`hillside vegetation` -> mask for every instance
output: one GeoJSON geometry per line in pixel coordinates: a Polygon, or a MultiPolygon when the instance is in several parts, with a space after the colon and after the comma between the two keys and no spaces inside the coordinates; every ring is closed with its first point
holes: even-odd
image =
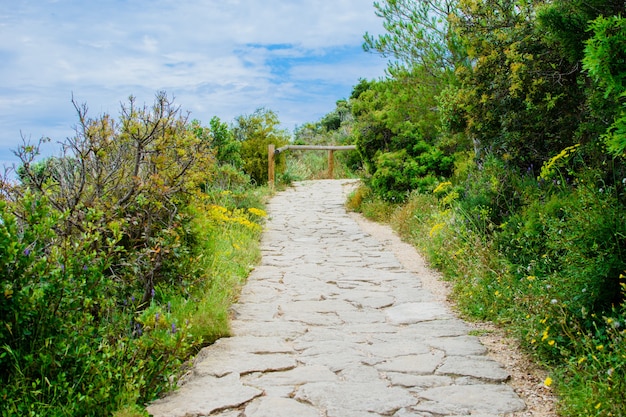
{"type": "Polygon", "coordinates": [[[258,170],[259,149],[267,151],[267,142],[286,141],[286,134],[278,128],[276,114],[264,109],[238,119],[230,127],[213,117],[208,127],[190,119],[163,93],[158,93],[152,106],[138,106],[133,97],[122,107],[118,119],[106,114],[91,118],[85,105],[76,105],[78,123],[75,135],[62,143],[59,156],[38,159],[40,144],[25,143],[15,151],[22,163],[17,172],[19,180],[3,181],[0,210],[0,413],[4,416],[74,416],[143,415],[142,405],[172,387],[190,355],[228,333],[228,309],[259,256],[258,241],[265,216],[263,174],[258,170]]]}
{"type": "Polygon", "coordinates": [[[390,58],[387,79],[359,81],[349,98],[327,116],[351,110],[340,126],[357,146],[362,162],[363,187],[352,196],[349,205],[369,216],[391,221],[406,239],[417,244],[454,285],[454,298],[467,317],[492,320],[508,328],[551,373],[545,384],[560,393],[560,413],[565,416],[626,416],[626,206],[626,131],[624,125],[626,118],[626,26],[624,1],[430,0],[420,2],[387,0],[375,3],[377,13],[383,20],[387,33],[377,37],[365,35],[365,49],[390,58]]]}

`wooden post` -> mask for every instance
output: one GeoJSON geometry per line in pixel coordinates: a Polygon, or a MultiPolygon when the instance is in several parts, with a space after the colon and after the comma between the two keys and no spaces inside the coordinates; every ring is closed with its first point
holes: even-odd
{"type": "Polygon", "coordinates": [[[269,144],[268,147],[268,184],[270,188],[270,190],[274,190],[275,172],[275,163],[274,159],[275,155],[275,145],[273,144],[269,144]]]}
{"type": "Polygon", "coordinates": [[[334,161],[334,152],[331,148],[329,151],[328,149],[328,177],[329,179],[333,179],[334,161]]]}

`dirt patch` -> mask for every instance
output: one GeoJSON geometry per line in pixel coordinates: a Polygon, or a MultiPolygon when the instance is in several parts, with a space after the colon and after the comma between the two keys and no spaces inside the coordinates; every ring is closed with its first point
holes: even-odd
{"type": "MultiPolygon", "coordinates": [[[[512,378],[508,383],[526,403],[527,409],[521,412],[515,413],[511,417],[558,417],[555,410],[556,398],[551,389],[544,386],[543,382],[547,376],[547,372],[535,363],[524,353],[515,339],[510,337],[501,329],[490,323],[468,322],[488,351],[488,355],[503,365],[512,378]]],[[[449,298],[451,285],[442,280],[438,273],[429,268],[424,259],[413,246],[401,240],[392,230],[389,226],[370,221],[356,213],[350,213],[351,217],[357,222],[364,231],[370,234],[382,243],[385,248],[393,252],[397,258],[405,268],[419,275],[424,288],[432,292],[437,300],[447,303],[451,308],[456,308],[449,298]]]]}

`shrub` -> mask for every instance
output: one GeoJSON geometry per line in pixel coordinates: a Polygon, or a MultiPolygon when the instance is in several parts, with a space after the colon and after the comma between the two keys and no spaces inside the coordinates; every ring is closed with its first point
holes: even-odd
{"type": "Polygon", "coordinates": [[[418,156],[412,156],[404,149],[398,151],[379,154],[376,160],[376,169],[371,178],[370,182],[373,192],[384,200],[394,202],[404,202],[411,191],[427,192],[432,190],[439,179],[449,174],[453,166],[453,158],[446,156],[436,148],[422,143],[418,150],[414,150],[418,156]]]}
{"type": "MultiPolygon", "coordinates": [[[[241,144],[241,157],[243,161],[243,169],[252,179],[258,186],[267,183],[268,177],[268,145],[273,144],[278,148],[288,143],[289,136],[286,131],[279,129],[279,120],[277,115],[273,111],[262,108],[259,108],[252,115],[238,117],[232,131],[235,137],[241,144]]],[[[284,157],[279,156],[275,162],[276,172],[280,173],[284,168],[284,157]]]]}
{"type": "Polygon", "coordinates": [[[86,106],[76,106],[80,121],[76,136],[64,142],[64,154],[41,163],[35,160],[39,146],[24,144],[17,152],[23,163],[19,172],[21,184],[3,183],[0,211],[0,403],[1,416],[24,415],[104,415],[134,413],[137,404],[144,404],[169,388],[182,363],[194,350],[228,333],[228,308],[258,255],[257,243],[264,215],[260,192],[250,190],[248,178],[231,167],[214,165],[213,152],[197,123],[190,125],[161,93],[152,108],[137,108],[133,102],[122,110],[119,123],[106,115],[93,119],[86,118],[86,106]],[[213,183],[214,174],[226,179],[213,183]]]}

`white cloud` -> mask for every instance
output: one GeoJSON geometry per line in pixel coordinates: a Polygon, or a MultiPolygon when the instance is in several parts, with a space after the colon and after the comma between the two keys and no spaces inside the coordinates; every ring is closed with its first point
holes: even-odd
{"type": "Polygon", "coordinates": [[[59,139],[72,134],[75,113],[70,101],[73,93],[79,102],[87,102],[94,115],[103,112],[117,113],[121,102],[132,94],[141,102],[151,102],[157,91],[164,90],[176,97],[176,102],[206,124],[214,114],[228,122],[238,115],[249,113],[262,106],[276,110],[286,127],[314,120],[332,109],[336,100],[347,96],[358,79],[382,76],[386,65],[382,59],[359,52],[364,32],[379,32],[381,25],[369,0],[221,0],[101,0],[97,2],[85,2],[81,0],[15,0],[0,16],[0,159],[5,159],[9,149],[17,146],[20,130],[36,139],[44,135],[59,139]]]}

